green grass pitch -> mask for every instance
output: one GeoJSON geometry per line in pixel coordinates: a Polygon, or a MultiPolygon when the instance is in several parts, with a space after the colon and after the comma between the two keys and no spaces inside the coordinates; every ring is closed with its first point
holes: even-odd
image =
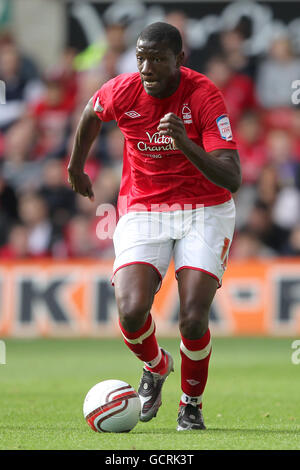
{"type": "Polygon", "coordinates": [[[82,413],[82,404],[87,391],[99,381],[111,378],[124,380],[137,388],[141,373],[141,364],[130,352],[120,339],[67,339],[6,340],[6,364],[0,366],[0,449],[45,449],[162,450],[247,449],[251,450],[300,449],[300,366],[292,363],[292,338],[214,338],[208,382],[204,396],[203,408],[207,431],[176,432],[176,421],[180,392],[180,366],[179,339],[159,339],[160,344],[173,354],[175,362],[175,373],[170,375],[163,388],[163,403],[156,418],[147,423],[140,423],[128,434],[96,434],[85,423],[82,413]]]}

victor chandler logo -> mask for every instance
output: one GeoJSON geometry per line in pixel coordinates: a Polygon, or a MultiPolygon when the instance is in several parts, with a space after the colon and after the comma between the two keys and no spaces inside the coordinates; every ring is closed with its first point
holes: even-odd
{"type": "Polygon", "coordinates": [[[161,136],[158,131],[151,135],[148,131],[146,133],[148,140],[146,141],[139,141],[137,145],[137,147],[140,151],[144,152],[145,151],[155,152],[160,151],[165,151],[176,150],[174,143],[172,138],[168,136],[161,136]]]}

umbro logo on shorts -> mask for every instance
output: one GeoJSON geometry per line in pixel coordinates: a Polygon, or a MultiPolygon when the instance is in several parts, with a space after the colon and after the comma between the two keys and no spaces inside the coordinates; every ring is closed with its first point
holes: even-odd
{"type": "Polygon", "coordinates": [[[129,111],[124,113],[126,114],[126,115],[132,118],[136,118],[142,116],[139,113],[133,110],[129,111]]]}

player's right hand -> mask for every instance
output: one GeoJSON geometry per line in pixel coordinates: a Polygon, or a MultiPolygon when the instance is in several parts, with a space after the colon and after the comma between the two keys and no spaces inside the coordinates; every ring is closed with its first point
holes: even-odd
{"type": "Polygon", "coordinates": [[[92,189],[92,185],[91,181],[89,177],[86,173],[82,172],[75,172],[69,168],[68,169],[68,181],[74,191],[81,195],[85,197],[87,197],[92,201],[94,201],[94,194],[92,189]]]}

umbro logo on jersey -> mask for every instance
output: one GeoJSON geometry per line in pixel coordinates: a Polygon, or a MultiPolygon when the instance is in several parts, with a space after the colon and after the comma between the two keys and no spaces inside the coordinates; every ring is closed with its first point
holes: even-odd
{"type": "Polygon", "coordinates": [[[104,108],[100,105],[99,98],[100,97],[98,97],[95,104],[94,109],[94,111],[99,112],[105,111],[104,110],[104,108]]]}
{"type": "Polygon", "coordinates": [[[126,114],[126,115],[132,118],[136,118],[142,116],[139,113],[133,110],[129,111],[124,113],[126,114]]]}

